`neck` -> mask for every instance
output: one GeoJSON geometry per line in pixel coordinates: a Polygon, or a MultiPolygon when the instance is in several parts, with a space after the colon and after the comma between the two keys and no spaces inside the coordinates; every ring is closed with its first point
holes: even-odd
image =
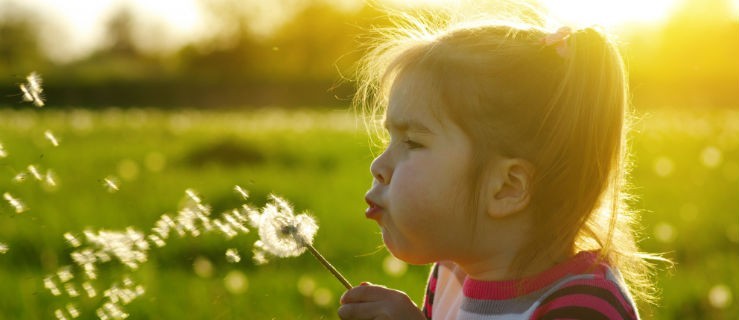
{"type": "Polygon", "coordinates": [[[507,219],[487,220],[479,224],[480,228],[472,240],[470,252],[477,253],[454,261],[472,279],[484,281],[495,281],[519,279],[535,275],[548,269],[568,257],[560,255],[551,256],[545,255],[539,255],[532,263],[528,263],[524,269],[517,269],[514,262],[530,239],[530,212],[518,212],[520,213],[507,219]]]}

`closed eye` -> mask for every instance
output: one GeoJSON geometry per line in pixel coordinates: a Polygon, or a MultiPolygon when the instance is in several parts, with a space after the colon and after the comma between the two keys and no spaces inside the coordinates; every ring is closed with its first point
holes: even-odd
{"type": "Polygon", "coordinates": [[[407,149],[415,149],[422,148],[423,146],[423,145],[417,142],[407,138],[402,142],[409,148],[407,149]]]}

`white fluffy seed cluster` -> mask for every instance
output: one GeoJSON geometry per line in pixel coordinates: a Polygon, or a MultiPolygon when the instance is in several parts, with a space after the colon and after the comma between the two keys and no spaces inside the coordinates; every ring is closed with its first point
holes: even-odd
{"type": "Polygon", "coordinates": [[[27,102],[32,102],[35,106],[39,107],[43,107],[45,105],[43,96],[42,95],[43,90],[41,77],[35,72],[33,72],[26,77],[26,82],[19,85],[19,87],[23,95],[23,100],[27,102]]]}
{"type": "MultiPolygon", "coordinates": [[[[44,287],[54,296],[64,295],[76,299],[97,297],[98,293],[94,282],[98,279],[98,266],[104,263],[117,262],[126,267],[131,271],[135,271],[148,260],[149,251],[153,248],[163,247],[173,233],[180,237],[197,237],[205,233],[217,233],[228,239],[250,231],[245,226],[248,221],[248,213],[255,211],[247,205],[222,213],[219,218],[211,219],[211,207],[203,203],[201,199],[194,190],[188,189],[182,206],[176,215],[163,214],[154,224],[149,233],[145,233],[130,227],[122,231],[101,230],[97,231],[87,230],[83,232],[83,238],[67,231],[63,236],[69,246],[76,249],[69,254],[75,265],[62,267],[54,274],[48,276],[43,279],[44,287]],[[76,277],[75,271],[81,272],[85,277],[76,277]],[[81,283],[73,282],[79,278],[81,283]]],[[[96,316],[101,319],[125,319],[129,316],[124,307],[145,292],[143,285],[135,285],[128,275],[124,275],[120,283],[113,284],[101,292],[104,300],[96,311],[96,316]]],[[[55,310],[56,319],[70,319],[77,318],[81,312],[72,304],[55,310]]],[[[234,263],[240,261],[240,257],[236,249],[226,250],[227,261],[234,263]]],[[[238,186],[234,189],[243,199],[249,194],[238,186]]]]}
{"type": "Polygon", "coordinates": [[[254,243],[254,259],[257,264],[263,264],[268,262],[270,256],[279,257],[293,257],[301,255],[306,249],[306,244],[312,244],[314,236],[317,233],[318,227],[313,217],[303,213],[296,216],[292,207],[287,201],[275,195],[270,196],[271,203],[267,203],[261,212],[253,210],[248,210],[250,223],[259,230],[259,240],[254,243]]]}

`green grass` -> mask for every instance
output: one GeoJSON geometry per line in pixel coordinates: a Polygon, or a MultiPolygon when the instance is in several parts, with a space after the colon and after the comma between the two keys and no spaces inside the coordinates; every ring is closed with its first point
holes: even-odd
{"type": "MultiPolygon", "coordinates": [[[[309,210],[321,225],[314,245],[353,282],[368,281],[403,290],[420,303],[428,267],[412,265],[403,276],[390,276],[382,268],[386,256],[376,226],[363,218],[363,195],[370,184],[369,165],[372,160],[367,137],[349,113],[326,111],[193,111],[169,112],[150,110],[65,111],[29,109],[0,111],[0,141],[9,155],[0,159],[0,192],[9,192],[24,201],[30,210],[17,215],[6,202],[0,202],[0,241],[11,249],[0,257],[0,319],[48,319],[71,299],[52,296],[43,286],[43,277],[70,263],[69,254],[73,249],[62,239],[65,232],[80,235],[83,230],[122,230],[130,226],[146,232],[163,213],[175,213],[187,187],[198,191],[216,214],[241,205],[232,188],[237,184],[251,191],[251,203],[261,206],[271,192],[290,200],[298,211],[309,210]],[[19,184],[11,179],[30,164],[56,171],[60,184],[56,190],[47,190],[31,178],[19,184]],[[120,191],[109,194],[101,181],[110,175],[120,178],[120,191]],[[61,140],[55,148],[43,136],[48,128],[61,140]]],[[[657,111],[643,117],[633,138],[636,206],[642,210],[643,248],[651,252],[664,252],[677,263],[675,269],[657,274],[663,300],[648,318],[730,319],[739,309],[739,201],[739,113],[718,110],[700,113],[657,111]],[[734,296],[726,307],[712,305],[709,293],[719,295],[725,287],[734,296]]],[[[151,249],[147,262],[134,272],[114,265],[101,269],[98,289],[124,274],[146,287],[146,293],[125,308],[135,319],[336,319],[335,311],[344,288],[309,255],[273,261],[265,266],[254,266],[249,253],[256,236],[248,233],[229,240],[212,234],[194,238],[170,238],[166,247],[151,249]],[[231,293],[223,278],[235,269],[248,279],[248,287],[243,293],[231,293]],[[312,279],[330,303],[319,305],[313,296],[299,293],[299,279],[312,279]],[[238,264],[227,263],[224,254],[227,248],[238,248],[243,259],[238,264]],[[213,272],[197,275],[193,266],[195,261],[210,261],[213,272]]],[[[75,299],[84,319],[92,318],[101,296],[91,299],[75,299]]]]}

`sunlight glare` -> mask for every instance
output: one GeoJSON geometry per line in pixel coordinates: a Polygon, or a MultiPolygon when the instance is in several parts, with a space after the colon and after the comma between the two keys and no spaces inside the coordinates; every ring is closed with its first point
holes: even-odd
{"type": "Polygon", "coordinates": [[[596,24],[606,26],[620,26],[632,23],[659,23],[665,20],[678,3],[674,0],[653,0],[649,1],[631,0],[622,0],[618,1],[608,0],[541,0],[549,9],[553,15],[567,23],[578,25],[589,25],[596,24]]]}
{"type": "MultiPolygon", "coordinates": [[[[563,23],[575,26],[601,25],[607,27],[620,27],[634,23],[662,23],[680,2],[676,0],[653,0],[649,1],[631,0],[539,0],[541,4],[548,9],[552,16],[563,23]]],[[[474,1],[452,0],[384,0],[389,4],[404,7],[452,7],[467,3],[479,3],[474,1]]],[[[739,7],[739,0],[735,1],[739,7]]]]}

